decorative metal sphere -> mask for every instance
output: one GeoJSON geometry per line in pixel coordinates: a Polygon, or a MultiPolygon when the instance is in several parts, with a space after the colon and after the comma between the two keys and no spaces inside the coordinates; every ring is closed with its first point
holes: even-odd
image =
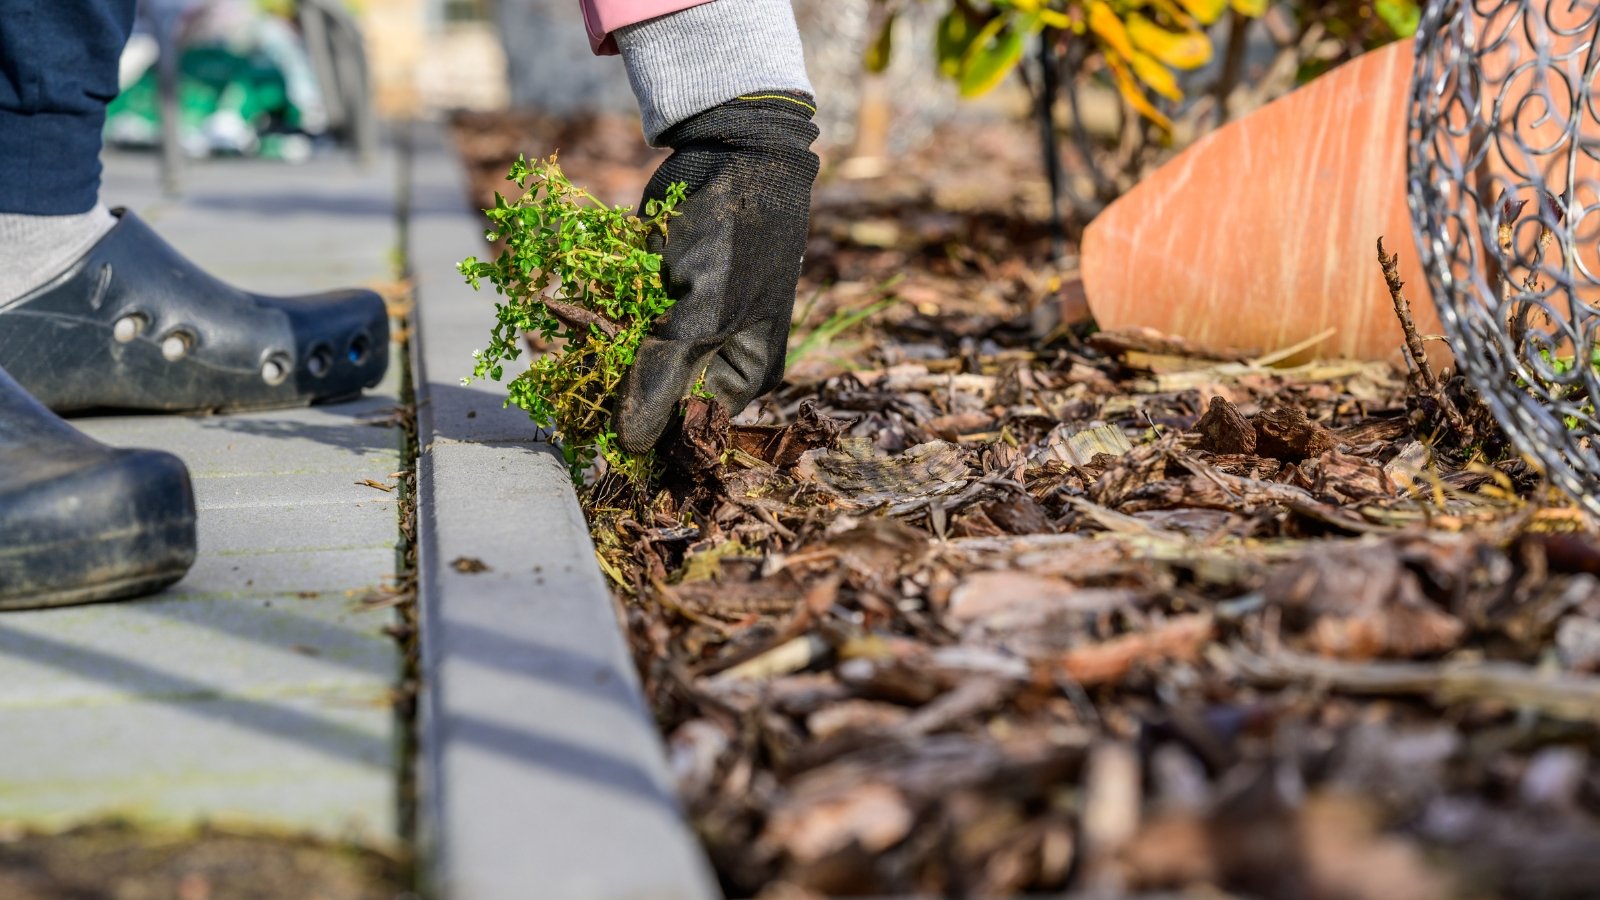
{"type": "Polygon", "coordinates": [[[1519,450],[1545,467],[1550,480],[1600,516],[1600,417],[1600,193],[1599,0],[1434,0],[1425,11],[1416,39],[1416,64],[1411,85],[1407,166],[1410,206],[1420,257],[1458,367],[1478,391],[1519,450]]]}

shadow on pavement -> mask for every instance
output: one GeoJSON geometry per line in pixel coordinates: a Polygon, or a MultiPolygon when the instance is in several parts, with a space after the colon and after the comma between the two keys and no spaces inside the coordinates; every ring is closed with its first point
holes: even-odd
{"type": "MultiPolygon", "coordinates": [[[[467,442],[504,442],[508,441],[549,442],[550,432],[536,425],[522,409],[515,407],[505,407],[505,391],[501,385],[489,382],[471,388],[460,384],[433,380],[417,393],[428,406],[429,423],[433,431],[432,439],[467,442]]],[[[419,420],[424,411],[419,408],[419,420]]]]}
{"type": "Polygon", "coordinates": [[[203,419],[204,427],[238,434],[242,436],[310,441],[343,450],[359,456],[371,452],[396,450],[399,444],[399,404],[394,398],[377,395],[367,395],[359,399],[341,403],[325,404],[289,411],[296,415],[287,417],[268,414],[220,415],[203,419]],[[330,421],[304,421],[308,418],[325,417],[337,417],[330,421]]]}
{"type": "Polygon", "coordinates": [[[244,598],[207,602],[195,602],[200,598],[166,597],[157,594],[143,602],[127,605],[130,610],[184,625],[206,629],[287,653],[309,653],[316,660],[395,681],[400,676],[399,663],[392,640],[386,636],[344,627],[298,613],[277,604],[347,602],[337,597],[299,599],[271,598],[244,598]],[[368,652],[373,645],[380,649],[378,653],[368,652]]]}
{"type": "Polygon", "coordinates": [[[472,716],[455,714],[442,716],[439,728],[443,746],[454,743],[481,748],[521,765],[553,770],[565,776],[589,782],[605,790],[624,793],[635,800],[646,802],[674,818],[681,815],[677,800],[653,781],[648,773],[633,763],[592,747],[530,732],[510,728],[472,716]]]}
{"type": "Polygon", "coordinates": [[[137,684],[141,691],[136,701],[169,703],[191,714],[220,721],[279,740],[294,742],[328,756],[363,765],[388,765],[393,745],[387,736],[368,734],[343,724],[283,706],[221,692],[210,685],[131,660],[0,626],[0,652],[122,688],[137,684]]]}
{"type": "Polygon", "coordinates": [[[609,666],[602,660],[551,644],[519,640],[473,625],[452,622],[445,624],[453,640],[473,647],[472,665],[491,667],[517,677],[558,685],[564,690],[574,692],[619,708],[631,714],[647,719],[652,715],[642,702],[642,698],[631,685],[617,678],[598,678],[595,673],[605,674],[609,666]]]}

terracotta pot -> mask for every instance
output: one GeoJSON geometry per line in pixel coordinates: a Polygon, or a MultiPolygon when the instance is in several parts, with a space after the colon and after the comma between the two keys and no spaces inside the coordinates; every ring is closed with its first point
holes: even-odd
{"type": "Polygon", "coordinates": [[[1441,330],[1416,255],[1405,189],[1406,106],[1413,47],[1408,39],[1361,56],[1197,142],[1111,205],[1086,230],[1080,253],[1088,304],[1102,328],[1150,327],[1211,346],[1279,351],[1333,327],[1337,332],[1310,352],[1314,356],[1400,360],[1402,336],[1374,251],[1377,237],[1401,257],[1401,271],[1419,330],[1428,335],[1441,330]]]}

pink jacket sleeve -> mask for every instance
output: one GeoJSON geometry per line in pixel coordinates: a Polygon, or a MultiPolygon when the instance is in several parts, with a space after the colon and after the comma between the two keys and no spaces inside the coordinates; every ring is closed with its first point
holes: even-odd
{"type": "Polygon", "coordinates": [[[613,55],[619,53],[611,33],[618,28],[686,9],[713,0],[580,0],[582,10],[593,50],[599,55],[613,55]]]}

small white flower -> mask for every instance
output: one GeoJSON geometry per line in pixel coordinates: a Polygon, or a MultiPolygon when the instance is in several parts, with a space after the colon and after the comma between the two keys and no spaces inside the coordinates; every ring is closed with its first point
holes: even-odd
{"type": "Polygon", "coordinates": [[[460,382],[462,386],[470,386],[472,380],[468,377],[463,377],[460,382]]]}
{"type": "Polygon", "coordinates": [[[471,354],[472,358],[477,359],[481,357],[482,351],[479,349],[474,349],[471,354]]]}

